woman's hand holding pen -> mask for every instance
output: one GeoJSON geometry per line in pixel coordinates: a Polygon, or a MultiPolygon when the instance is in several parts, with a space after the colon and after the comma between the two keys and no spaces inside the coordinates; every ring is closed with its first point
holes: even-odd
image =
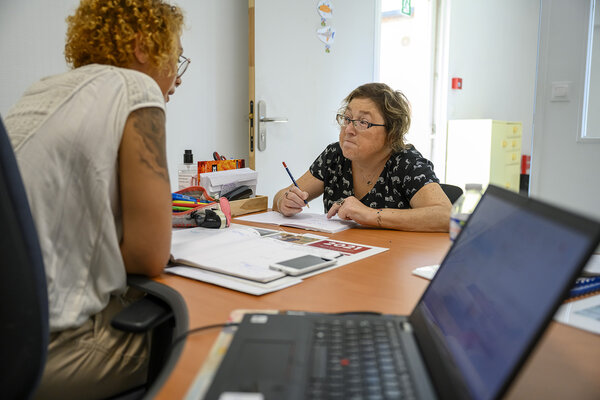
{"type": "Polygon", "coordinates": [[[299,189],[297,186],[292,185],[282,194],[278,201],[278,211],[285,216],[291,216],[296,214],[302,211],[302,208],[306,205],[305,201],[308,197],[308,193],[299,189]]]}

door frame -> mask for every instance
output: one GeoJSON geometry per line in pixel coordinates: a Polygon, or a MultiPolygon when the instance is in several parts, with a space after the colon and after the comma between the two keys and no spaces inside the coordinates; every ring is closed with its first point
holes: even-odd
{"type": "Polygon", "coordinates": [[[255,0],[248,0],[248,62],[249,84],[249,96],[248,105],[249,119],[248,124],[249,168],[255,170],[255,147],[256,145],[254,124],[255,102],[255,0]]]}

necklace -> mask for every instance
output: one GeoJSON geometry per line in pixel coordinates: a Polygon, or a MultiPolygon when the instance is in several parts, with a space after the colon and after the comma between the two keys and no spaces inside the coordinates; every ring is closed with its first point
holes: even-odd
{"type": "Polygon", "coordinates": [[[373,183],[372,180],[375,174],[372,174],[367,177],[367,175],[363,175],[363,177],[365,180],[367,184],[367,185],[371,185],[373,183]]]}
{"type": "MultiPolygon", "coordinates": [[[[371,185],[375,183],[377,180],[378,176],[379,176],[377,172],[376,172],[369,174],[368,175],[362,172],[361,171],[362,178],[363,176],[364,181],[366,181],[367,185],[371,185]]],[[[381,172],[380,170],[379,173],[381,172]]]]}
{"type": "Polygon", "coordinates": [[[379,162],[375,169],[371,168],[367,169],[364,169],[359,166],[353,165],[353,169],[357,174],[358,176],[362,177],[363,181],[369,186],[374,185],[377,181],[381,173],[384,166],[387,162],[387,158],[381,161],[383,162],[379,162]],[[368,170],[372,172],[369,174],[364,173],[368,170]]]}

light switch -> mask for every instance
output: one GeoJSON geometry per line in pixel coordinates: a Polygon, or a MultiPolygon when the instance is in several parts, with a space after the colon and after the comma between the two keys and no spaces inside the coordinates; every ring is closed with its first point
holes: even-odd
{"type": "Polygon", "coordinates": [[[570,86],[571,82],[552,82],[551,95],[551,101],[555,102],[564,101],[570,101],[569,94],[570,86]]]}

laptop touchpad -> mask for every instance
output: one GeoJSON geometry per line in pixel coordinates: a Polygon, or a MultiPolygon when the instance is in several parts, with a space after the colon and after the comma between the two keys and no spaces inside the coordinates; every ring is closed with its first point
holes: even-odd
{"type": "Polygon", "coordinates": [[[253,379],[264,379],[280,381],[285,381],[289,378],[289,374],[291,369],[293,342],[287,341],[262,340],[258,339],[249,339],[243,343],[236,365],[235,376],[243,377],[253,379]]]}
{"type": "Polygon", "coordinates": [[[248,339],[243,342],[237,359],[235,364],[233,376],[236,376],[237,390],[245,392],[255,392],[273,395],[281,394],[285,392],[290,379],[290,375],[292,368],[294,343],[290,341],[267,340],[255,339],[248,339]]]}
{"type": "Polygon", "coordinates": [[[265,399],[303,399],[306,381],[306,372],[304,368],[309,361],[310,322],[306,319],[288,316],[273,315],[264,319],[264,323],[256,323],[249,320],[247,315],[235,335],[211,385],[205,399],[218,399],[221,394],[228,392],[262,393],[265,399]]]}

